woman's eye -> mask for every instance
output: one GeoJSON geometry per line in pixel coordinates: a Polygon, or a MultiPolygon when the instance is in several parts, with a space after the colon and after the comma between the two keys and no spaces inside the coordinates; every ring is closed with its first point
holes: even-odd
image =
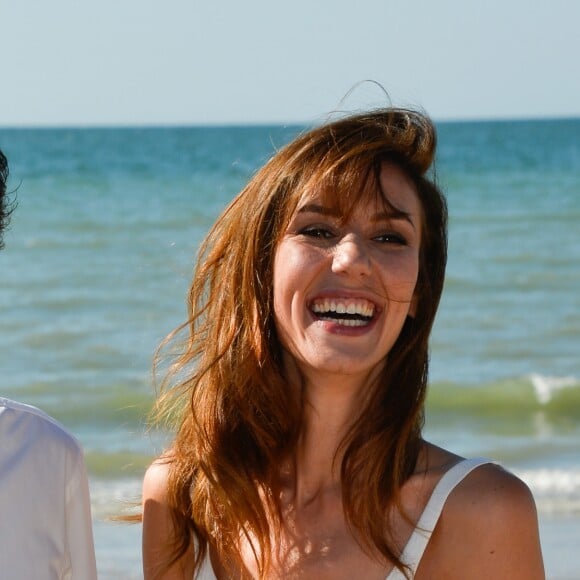
{"type": "Polygon", "coordinates": [[[375,237],[374,240],[380,243],[388,244],[403,245],[407,245],[407,241],[402,235],[392,232],[388,232],[375,237]]]}
{"type": "Polygon", "coordinates": [[[308,227],[301,230],[300,233],[305,236],[314,238],[319,239],[328,239],[332,238],[334,234],[329,230],[325,228],[319,227],[308,227]]]}

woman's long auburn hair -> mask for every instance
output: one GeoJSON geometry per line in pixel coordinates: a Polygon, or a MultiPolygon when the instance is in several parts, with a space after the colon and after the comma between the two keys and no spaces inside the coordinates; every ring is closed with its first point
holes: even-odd
{"type": "Polygon", "coordinates": [[[339,119],[306,132],[274,155],[223,212],[201,245],[188,298],[189,321],[167,340],[187,328],[187,338],[165,379],[156,410],[158,419],[169,419],[177,434],[165,458],[170,465],[168,493],[175,529],[173,562],[195,544],[196,571],[212,545],[223,562],[233,567],[241,565],[240,543],[243,538],[252,546],[261,578],[266,575],[282,521],[279,502],[281,464],[293,456],[303,419],[303,394],[300,388],[290,388],[285,378],[273,309],[273,265],[276,248],[304,192],[316,187],[346,214],[371,190],[383,198],[379,183],[382,162],[395,162],[414,183],[423,210],[419,272],[415,294],[416,313],[407,319],[377,382],[369,387],[367,403],[340,446],[344,451],[341,467],[342,499],[346,518],[361,546],[371,554],[405,569],[389,530],[387,514],[399,501],[398,491],[414,470],[420,448],[428,370],[428,342],[443,286],[447,249],[447,213],[445,199],[436,185],[432,167],[436,145],[436,131],[428,116],[412,110],[387,108],[339,119]]]}

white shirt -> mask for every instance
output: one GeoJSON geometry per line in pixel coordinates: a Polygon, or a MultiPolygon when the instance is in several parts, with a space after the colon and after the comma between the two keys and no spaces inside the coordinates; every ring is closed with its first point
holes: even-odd
{"type": "Polygon", "coordinates": [[[4,580],[97,580],[88,481],[82,449],[78,441],[53,419],[35,407],[0,398],[0,577],[4,580]]]}

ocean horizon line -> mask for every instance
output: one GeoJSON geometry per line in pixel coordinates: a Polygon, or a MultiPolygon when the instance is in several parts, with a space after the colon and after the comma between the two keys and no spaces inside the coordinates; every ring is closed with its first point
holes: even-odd
{"type": "MultiPolygon", "coordinates": [[[[200,129],[265,128],[303,128],[318,124],[316,119],[300,121],[270,121],[248,122],[235,121],[229,122],[172,122],[121,122],[83,123],[79,122],[63,123],[28,123],[0,124],[0,131],[59,130],[150,130],[200,129]]],[[[432,117],[437,125],[476,124],[534,123],[553,122],[580,121],[580,114],[565,115],[517,116],[448,117],[442,118],[432,117]]],[[[338,113],[332,112],[320,118],[329,118],[338,113]]]]}

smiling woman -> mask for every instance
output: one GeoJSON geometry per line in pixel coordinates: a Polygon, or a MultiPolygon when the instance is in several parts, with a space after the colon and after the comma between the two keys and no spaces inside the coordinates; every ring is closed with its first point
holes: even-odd
{"type": "Polygon", "coordinates": [[[410,311],[416,286],[419,263],[421,208],[414,185],[397,166],[391,163],[383,163],[376,183],[362,188],[369,196],[344,215],[335,196],[306,192],[278,245],[274,262],[274,308],[277,334],[284,348],[284,367],[287,373],[297,365],[303,377],[308,371],[349,375],[351,381],[358,372],[362,383],[366,383],[370,371],[385,363],[385,354],[391,350],[410,311]]]}
{"type": "Polygon", "coordinates": [[[436,143],[434,127],[426,115],[402,109],[384,109],[344,118],[305,133],[275,155],[223,212],[201,246],[189,295],[188,337],[166,380],[158,406],[159,418],[171,416],[176,435],[169,449],[147,470],[143,490],[143,557],[145,578],[331,578],[535,579],[544,577],[534,502],[523,483],[488,460],[465,460],[422,439],[423,411],[427,385],[429,337],[443,287],[446,258],[446,203],[430,172],[436,143]]]}

